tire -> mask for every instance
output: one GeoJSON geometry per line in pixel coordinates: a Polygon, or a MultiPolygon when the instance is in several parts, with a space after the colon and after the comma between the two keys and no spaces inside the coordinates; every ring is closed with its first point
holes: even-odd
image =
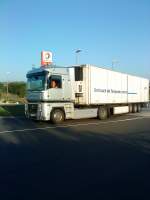
{"type": "Polygon", "coordinates": [[[141,112],[141,105],[139,103],[137,106],[137,112],[141,112]]]}
{"type": "Polygon", "coordinates": [[[51,114],[51,122],[54,124],[59,124],[63,122],[65,118],[65,116],[64,112],[60,109],[54,109],[51,114]]]}
{"type": "Polygon", "coordinates": [[[137,112],[137,104],[134,104],[133,107],[132,112],[135,113],[137,112]]]}
{"type": "Polygon", "coordinates": [[[108,118],[113,114],[111,112],[111,108],[109,106],[107,109],[107,116],[108,118]]]}
{"type": "Polygon", "coordinates": [[[129,113],[132,113],[133,109],[133,105],[131,104],[129,104],[129,113]]]}
{"type": "Polygon", "coordinates": [[[101,106],[100,108],[99,106],[98,113],[98,119],[103,120],[107,119],[108,115],[108,112],[106,107],[105,106],[101,106]]]}

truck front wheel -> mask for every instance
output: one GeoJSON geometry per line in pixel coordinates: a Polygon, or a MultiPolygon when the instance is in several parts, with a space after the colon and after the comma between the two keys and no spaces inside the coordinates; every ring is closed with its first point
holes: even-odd
{"type": "Polygon", "coordinates": [[[60,109],[54,109],[51,114],[51,119],[52,123],[57,124],[62,123],[64,121],[65,117],[64,112],[60,109]]]}
{"type": "Polygon", "coordinates": [[[100,108],[99,106],[98,113],[98,117],[100,120],[104,120],[107,119],[108,115],[108,112],[106,107],[105,106],[101,106],[100,108]]]}

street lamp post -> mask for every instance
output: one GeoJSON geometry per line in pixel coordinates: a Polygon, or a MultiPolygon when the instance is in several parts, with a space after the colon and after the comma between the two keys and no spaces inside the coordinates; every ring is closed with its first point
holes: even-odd
{"type": "Polygon", "coordinates": [[[79,49],[75,51],[76,55],[76,65],[78,65],[79,59],[79,55],[78,57],[79,54],[82,50],[79,49]]]}

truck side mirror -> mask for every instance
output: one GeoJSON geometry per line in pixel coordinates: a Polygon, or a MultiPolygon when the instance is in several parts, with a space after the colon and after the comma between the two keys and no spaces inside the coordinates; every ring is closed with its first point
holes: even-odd
{"type": "Polygon", "coordinates": [[[48,78],[47,81],[47,89],[49,89],[50,88],[51,78],[48,78]]]}

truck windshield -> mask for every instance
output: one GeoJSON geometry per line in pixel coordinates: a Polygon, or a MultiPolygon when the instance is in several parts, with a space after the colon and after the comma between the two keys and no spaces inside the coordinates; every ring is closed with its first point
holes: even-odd
{"type": "Polygon", "coordinates": [[[34,91],[32,90],[38,91],[45,90],[45,79],[46,79],[45,75],[37,75],[39,74],[35,75],[29,76],[26,78],[28,78],[27,85],[27,90],[31,90],[34,91]]]}

